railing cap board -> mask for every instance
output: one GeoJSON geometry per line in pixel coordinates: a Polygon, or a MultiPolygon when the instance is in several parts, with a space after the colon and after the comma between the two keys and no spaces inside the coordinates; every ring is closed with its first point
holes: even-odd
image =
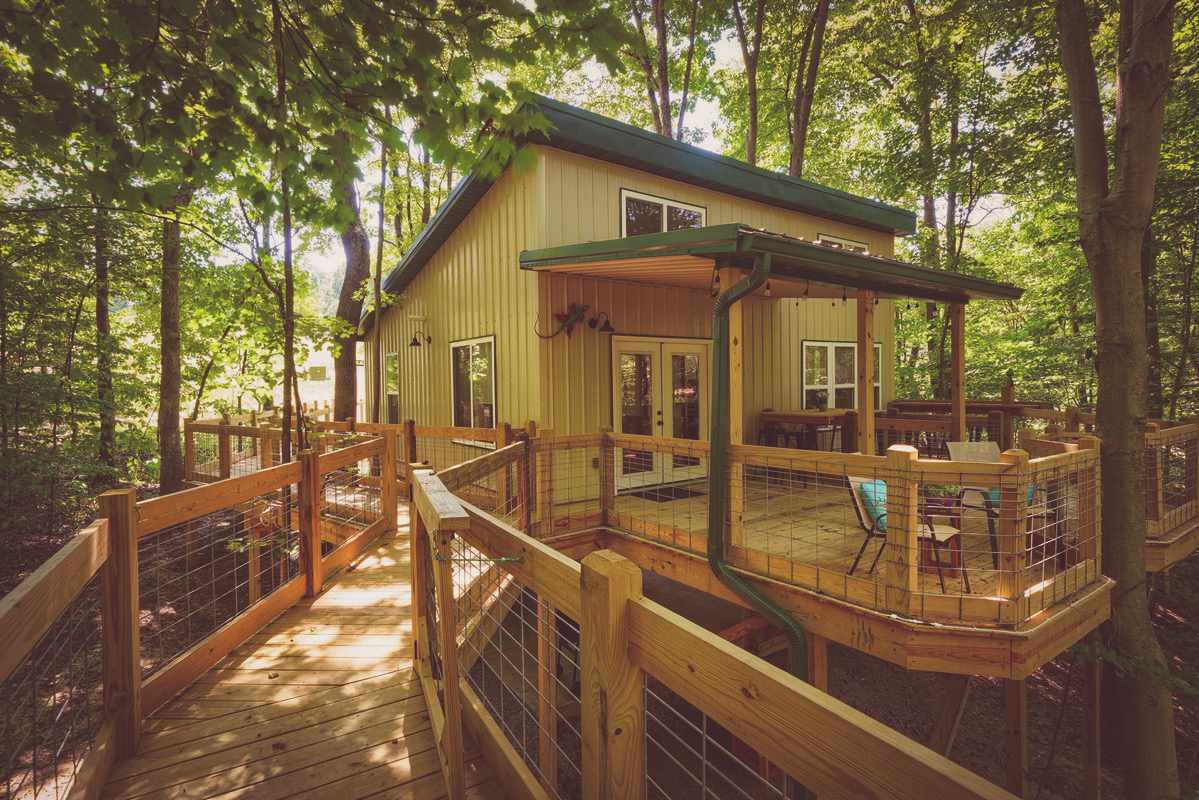
{"type": "Polygon", "coordinates": [[[318,468],[323,473],[378,455],[382,455],[385,445],[384,439],[380,437],[322,454],[318,458],[318,468]]]}
{"type": "Polygon", "coordinates": [[[441,471],[438,475],[445,487],[451,491],[474,482],[518,460],[527,444],[522,440],[458,464],[441,471]]]}
{"type": "Polygon", "coordinates": [[[0,600],[0,641],[5,643],[0,650],[0,681],[6,680],[47,630],[78,595],[107,559],[109,547],[107,519],[98,519],[74,535],[55,553],[0,600]]]}
{"type": "Polygon", "coordinates": [[[452,494],[435,474],[420,472],[415,472],[413,476],[414,490],[414,501],[427,529],[431,532],[439,530],[443,531],[464,530],[470,527],[470,518],[458,498],[452,494]]]}
{"type": "Polygon", "coordinates": [[[231,507],[255,497],[300,481],[302,469],[300,463],[296,461],[269,468],[244,476],[228,479],[139,502],[136,508],[136,527],[138,539],[180,523],[231,507]]]}

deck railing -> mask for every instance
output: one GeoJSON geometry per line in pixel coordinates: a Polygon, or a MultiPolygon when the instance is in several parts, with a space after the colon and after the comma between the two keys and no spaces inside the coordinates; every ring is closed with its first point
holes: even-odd
{"type": "MultiPolygon", "coordinates": [[[[914,447],[894,446],[882,457],[735,444],[729,458],[727,517],[724,522],[729,561],[736,567],[871,609],[929,621],[1016,628],[1100,577],[1099,466],[1095,440],[1087,439],[1088,449],[1055,445],[1032,458],[1025,451],[1007,450],[999,463],[985,464],[920,458],[914,447]]],[[[528,531],[539,540],[597,528],[611,528],[702,556],[708,548],[708,443],[696,441],[606,433],[558,438],[548,434],[532,440],[534,506],[528,531]]]]}
{"type": "Polygon", "coordinates": [[[0,693],[6,712],[0,746],[3,757],[3,797],[97,797],[114,760],[135,753],[143,719],[301,597],[318,593],[327,576],[348,563],[381,533],[396,528],[395,437],[389,434],[329,452],[303,451],[299,460],[140,502],[132,489],[114,490],[99,496],[101,518],[76,536],[0,602],[0,641],[4,641],[0,693]]]}
{"type": "MultiPolygon", "coordinates": [[[[878,722],[644,597],[640,570],[634,563],[606,550],[589,554],[580,563],[457,496],[434,473],[416,472],[412,530],[414,660],[429,707],[451,799],[464,798],[469,759],[464,744],[468,730],[511,797],[749,797],[790,798],[800,782],[821,796],[952,797],[1011,797],[1006,792],[878,722]]],[[[473,476],[462,470],[443,473],[453,486],[473,476]]]]}

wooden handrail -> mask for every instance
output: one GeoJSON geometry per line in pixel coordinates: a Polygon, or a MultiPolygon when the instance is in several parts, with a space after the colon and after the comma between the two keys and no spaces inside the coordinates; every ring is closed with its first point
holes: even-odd
{"type": "Polygon", "coordinates": [[[299,462],[291,462],[234,479],[220,481],[148,500],[138,503],[136,530],[139,538],[149,535],[166,528],[240,503],[262,494],[292,484],[298,483],[301,478],[301,468],[299,462]]]}
{"type": "Polygon", "coordinates": [[[30,652],[42,636],[77,596],[107,560],[109,545],[107,519],[98,519],[77,533],[61,548],[0,600],[0,641],[5,643],[0,650],[0,681],[6,680],[30,652]]]}
{"type": "Polygon", "coordinates": [[[384,446],[384,439],[380,437],[322,454],[318,458],[318,466],[321,473],[326,473],[357,462],[383,454],[384,446]]]}
{"type": "Polygon", "coordinates": [[[494,451],[489,452],[439,472],[438,476],[448,490],[455,491],[495,472],[520,459],[528,449],[525,442],[519,441],[494,451]]]}
{"type": "Polygon", "coordinates": [[[414,492],[413,501],[424,524],[430,531],[441,530],[462,530],[469,527],[470,521],[461,501],[449,491],[438,477],[431,472],[413,472],[414,492]]]}

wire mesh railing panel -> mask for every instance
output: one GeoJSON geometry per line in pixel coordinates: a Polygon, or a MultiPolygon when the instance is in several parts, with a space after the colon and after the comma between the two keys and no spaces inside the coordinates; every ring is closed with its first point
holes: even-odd
{"type": "Polygon", "coordinates": [[[645,795],[650,800],[786,800],[798,796],[798,784],[763,756],[657,680],[646,674],[644,680],[645,730],[645,795]]]}
{"type": "Polygon", "coordinates": [[[504,570],[504,562],[491,559],[458,537],[451,546],[460,674],[464,677],[518,753],[554,798],[576,798],[581,796],[581,770],[579,625],[504,570]]]}
{"type": "Polygon", "coordinates": [[[696,552],[704,552],[707,548],[709,451],[706,443],[675,439],[663,439],[633,446],[616,447],[611,455],[614,489],[610,518],[616,526],[657,541],[696,552]]]}
{"type": "Polygon", "coordinates": [[[237,477],[254,473],[263,468],[260,453],[261,438],[255,435],[237,434],[230,437],[230,451],[231,455],[230,466],[230,477],[237,477]]]}
{"type": "Polygon", "coordinates": [[[426,429],[416,426],[416,454],[412,461],[421,463],[438,472],[495,450],[495,431],[480,429],[426,429]]]}
{"type": "Polygon", "coordinates": [[[244,503],[166,528],[142,538],[138,544],[142,661],[144,676],[152,673],[300,574],[298,519],[299,486],[291,485],[256,496],[244,503]]]}
{"type": "Polygon", "coordinates": [[[193,439],[194,456],[193,477],[199,481],[211,481],[220,479],[219,440],[219,435],[215,433],[203,432],[193,432],[193,439]]]}
{"type": "Polygon", "coordinates": [[[380,478],[377,472],[378,457],[340,467],[322,475],[321,519],[322,539],[339,544],[378,520],[381,513],[380,478]]]}
{"type": "Polygon", "coordinates": [[[604,448],[597,437],[586,437],[537,440],[534,449],[534,489],[538,519],[536,529],[538,538],[547,538],[604,525],[604,481],[602,469],[604,448]]]}
{"type": "Polygon", "coordinates": [[[0,683],[0,702],[5,710],[0,728],[0,753],[4,770],[0,798],[65,798],[74,776],[102,725],[104,712],[102,650],[103,631],[100,608],[101,577],[98,573],[89,581],[6,680],[0,683]]]}
{"type": "Polygon", "coordinates": [[[1146,477],[1146,505],[1151,537],[1162,538],[1199,517],[1199,425],[1182,425],[1147,434],[1145,455],[1146,477]]]}

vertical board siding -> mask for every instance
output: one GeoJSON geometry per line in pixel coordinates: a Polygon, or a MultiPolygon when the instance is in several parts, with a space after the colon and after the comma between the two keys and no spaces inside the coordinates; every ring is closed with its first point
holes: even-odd
{"type": "MultiPolygon", "coordinates": [[[[533,330],[549,334],[571,302],[589,306],[588,317],[605,310],[618,334],[686,338],[709,338],[713,300],[708,292],[565,275],[536,274],[518,269],[521,250],[616,238],[620,235],[619,191],[625,188],[705,207],[709,226],[737,222],[811,240],[823,233],[866,242],[874,254],[892,255],[892,235],[762,204],[547,147],[533,147],[537,157],[527,168],[509,167],[383,317],[383,352],[400,355],[400,415],[433,425],[451,424],[450,341],[495,335],[497,421],[520,425],[530,418],[560,434],[586,433],[611,424],[611,340],[582,324],[569,335],[540,340],[533,330]],[[418,328],[433,337],[433,342],[414,349],[407,344],[418,328]]],[[[746,435],[755,435],[754,419],[761,408],[799,408],[802,403],[801,342],[806,339],[856,341],[854,302],[754,298],[747,302],[746,435]]],[[[876,314],[876,337],[883,345],[883,402],[893,394],[893,303],[883,300],[876,314]]],[[[368,366],[368,408],[373,398],[374,369],[368,366]]],[[[368,365],[377,363],[367,336],[368,365]]]]}
{"type": "MultiPolygon", "coordinates": [[[[873,254],[893,256],[893,235],[759,203],[552,148],[539,148],[539,161],[544,188],[547,247],[620,237],[619,193],[622,187],[706,208],[708,225],[740,223],[810,240],[823,233],[866,242],[873,254]]],[[[802,404],[802,340],[856,341],[855,302],[753,298],[745,315],[747,343],[745,408],[747,437],[756,436],[756,415],[763,408],[800,408],[802,404]]],[[[689,338],[709,338],[713,298],[706,292],[559,275],[540,277],[540,314],[545,331],[554,314],[563,312],[571,302],[589,304],[591,313],[608,311],[618,334],[689,338]]],[[[543,424],[562,434],[584,433],[611,423],[611,368],[609,339],[585,328],[566,340],[541,341],[543,424]]],[[[883,300],[876,313],[876,340],[883,345],[882,401],[893,397],[893,301],[883,300]]]]}
{"type": "MultiPolygon", "coordinates": [[[[450,386],[450,342],[495,335],[496,421],[520,425],[539,416],[539,363],[529,356],[536,352],[533,324],[537,302],[537,277],[519,269],[519,251],[541,246],[537,166],[507,169],[383,317],[383,353],[400,355],[400,419],[412,418],[429,425],[449,425],[453,422],[450,386]],[[416,349],[408,345],[418,328],[434,340],[416,349]]],[[[373,384],[377,378],[374,367],[368,368],[368,407],[373,406],[373,384]]],[[[373,342],[367,336],[367,363],[374,366],[373,342]]]]}

